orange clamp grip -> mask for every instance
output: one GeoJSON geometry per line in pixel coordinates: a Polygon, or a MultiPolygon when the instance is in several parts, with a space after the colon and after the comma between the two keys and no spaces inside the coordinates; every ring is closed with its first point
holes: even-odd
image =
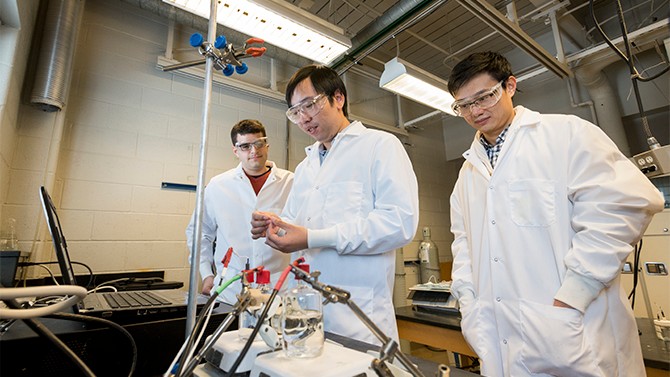
{"type": "Polygon", "coordinates": [[[258,57],[263,55],[266,51],[267,49],[264,47],[251,47],[246,49],[245,53],[254,57],[258,57]]]}
{"type": "Polygon", "coordinates": [[[264,43],[264,40],[259,38],[249,38],[248,40],[247,38],[246,44],[251,44],[256,43],[260,44],[264,43]]]}

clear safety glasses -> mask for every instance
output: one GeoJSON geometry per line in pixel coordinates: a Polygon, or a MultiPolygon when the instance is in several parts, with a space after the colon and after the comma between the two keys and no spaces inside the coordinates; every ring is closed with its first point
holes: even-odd
{"type": "Polygon", "coordinates": [[[486,109],[494,106],[499,102],[503,92],[502,85],[505,80],[502,80],[490,89],[474,98],[465,99],[452,103],[452,109],[457,116],[465,117],[471,114],[472,107],[475,106],[481,109],[486,109]]]}
{"type": "Polygon", "coordinates": [[[327,98],[324,94],[319,94],[310,100],[306,100],[291,107],[286,111],[286,115],[289,120],[297,125],[301,118],[301,113],[308,117],[313,117],[320,113],[324,106],[327,98]]]}
{"type": "Polygon", "coordinates": [[[253,146],[256,150],[258,150],[268,145],[267,141],[267,137],[261,137],[261,138],[254,140],[256,141],[245,143],[237,143],[236,142],[235,147],[245,152],[246,152],[250,151],[253,146]]]}

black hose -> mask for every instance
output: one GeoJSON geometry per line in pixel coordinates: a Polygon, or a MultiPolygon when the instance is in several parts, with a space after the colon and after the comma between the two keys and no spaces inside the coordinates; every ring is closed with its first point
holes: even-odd
{"type": "Polygon", "coordinates": [[[128,375],[130,377],[133,375],[136,367],[138,350],[134,339],[128,331],[120,325],[114,322],[101,318],[69,313],[56,313],[45,316],[47,317],[68,320],[78,321],[102,324],[103,325],[116,330],[123,334],[129,341],[131,347],[132,359],[128,375]]]}
{"type": "MultiPolygon", "coordinates": [[[[95,377],[95,375],[89,367],[63,342],[45,326],[38,320],[32,318],[20,319],[36,333],[40,336],[48,340],[69,359],[76,365],[83,375],[91,377],[95,377]]],[[[6,305],[12,309],[22,309],[22,307],[15,299],[7,299],[2,300],[6,305]]]]}

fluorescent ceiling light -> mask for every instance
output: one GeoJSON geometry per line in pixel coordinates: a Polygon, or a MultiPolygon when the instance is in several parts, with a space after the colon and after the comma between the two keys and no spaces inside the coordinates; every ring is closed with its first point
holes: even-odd
{"type": "MultiPolygon", "coordinates": [[[[323,64],[327,64],[333,61],[351,47],[351,41],[343,35],[342,29],[282,0],[220,0],[217,9],[217,23],[251,36],[262,39],[268,43],[323,64]]],[[[208,19],[210,11],[210,0],[162,0],[165,2],[208,19]]]]}
{"type": "Polygon", "coordinates": [[[380,87],[412,100],[426,105],[455,116],[451,106],[454,101],[453,96],[449,93],[446,82],[438,77],[408,63],[397,57],[384,64],[386,65],[380,79],[380,87]]]}

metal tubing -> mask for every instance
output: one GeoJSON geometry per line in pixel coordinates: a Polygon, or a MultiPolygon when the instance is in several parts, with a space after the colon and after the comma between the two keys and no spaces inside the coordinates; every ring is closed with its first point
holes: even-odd
{"type": "MultiPolygon", "coordinates": [[[[389,342],[395,342],[384,334],[365,314],[352,300],[349,299],[345,302],[354,313],[370,330],[383,344],[384,349],[387,349],[389,342]]],[[[389,356],[393,357],[397,357],[412,375],[416,377],[424,377],[421,371],[401,352],[394,352],[395,354],[389,356]]]]}
{"type": "Polygon", "coordinates": [[[205,355],[213,346],[224,332],[228,329],[233,322],[249,305],[251,301],[251,297],[248,292],[242,296],[233,309],[225,318],[223,322],[219,325],[212,335],[205,343],[202,348],[184,369],[182,376],[190,376],[194,369],[198,365],[205,355]]]}
{"type": "MultiPolygon", "coordinates": [[[[189,290],[187,306],[187,316],[185,336],[188,337],[195,324],[196,312],[196,301],[198,282],[200,253],[202,232],[202,226],[205,179],[207,156],[207,143],[210,111],[214,58],[210,56],[206,56],[206,63],[204,85],[204,91],[200,153],[196,199],[193,239],[191,248],[189,290]]],[[[216,30],[217,0],[211,0],[208,36],[209,41],[215,40],[216,36],[216,30]]]]}
{"type": "Polygon", "coordinates": [[[165,72],[179,69],[191,67],[199,65],[206,63],[207,59],[205,58],[206,59],[201,59],[185,62],[175,64],[163,67],[161,67],[161,70],[165,72]]]}
{"type": "Polygon", "coordinates": [[[555,11],[551,11],[549,14],[549,17],[553,34],[557,55],[557,59],[564,64],[566,60],[559,27],[556,17],[555,11]]]}

